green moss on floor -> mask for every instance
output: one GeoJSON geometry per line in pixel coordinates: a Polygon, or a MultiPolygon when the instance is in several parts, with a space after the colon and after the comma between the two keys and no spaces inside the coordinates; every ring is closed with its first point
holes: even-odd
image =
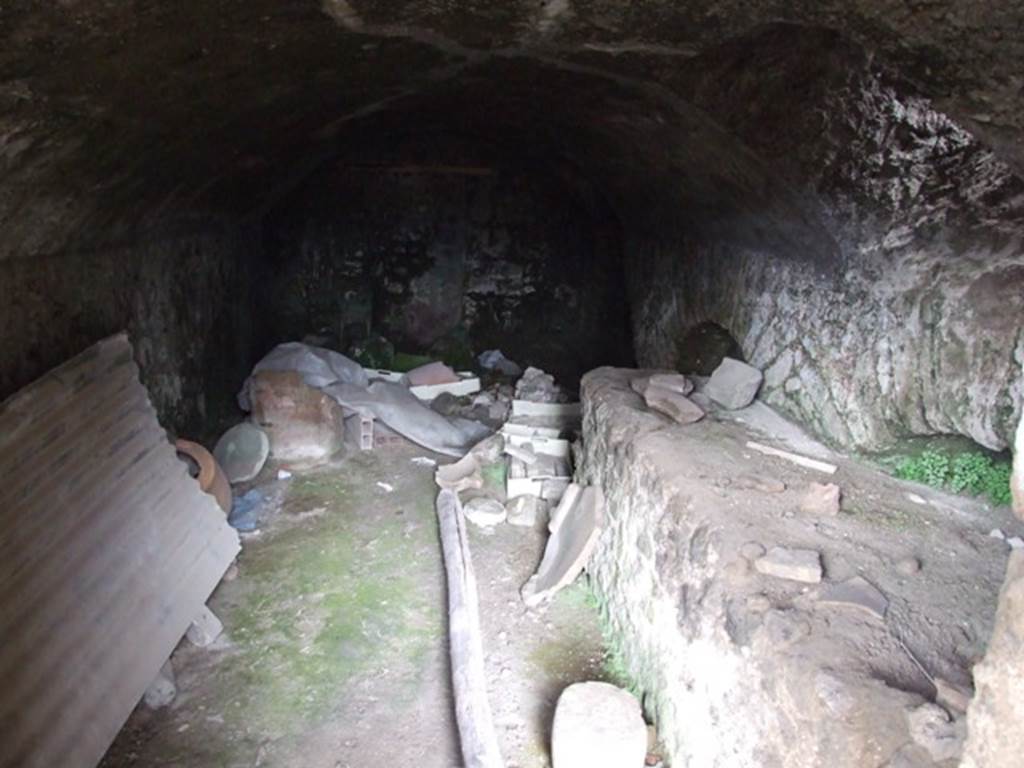
{"type": "MultiPolygon", "coordinates": [[[[609,680],[604,670],[606,651],[600,636],[590,636],[564,632],[554,634],[535,646],[528,657],[530,664],[548,680],[559,682],[560,687],[586,680],[609,680]]],[[[598,605],[584,579],[579,579],[555,595],[548,610],[550,615],[565,625],[580,628],[597,626],[598,616],[598,605]]]]}
{"type": "Polygon", "coordinates": [[[441,617],[417,583],[423,547],[436,547],[436,526],[430,494],[415,494],[413,503],[392,511],[399,498],[374,496],[373,483],[348,484],[342,471],[301,476],[294,480],[280,515],[299,520],[261,540],[248,543],[239,564],[243,577],[218,608],[236,650],[216,667],[217,691],[235,691],[236,705],[223,708],[226,724],[258,731],[272,738],[297,733],[330,714],[344,687],[356,676],[370,674],[380,667],[420,669],[433,644],[442,635],[441,617]]]}

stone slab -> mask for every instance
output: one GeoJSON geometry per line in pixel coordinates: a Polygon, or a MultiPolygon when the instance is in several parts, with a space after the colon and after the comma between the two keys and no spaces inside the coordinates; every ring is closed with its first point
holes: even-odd
{"type": "Polygon", "coordinates": [[[603,495],[599,488],[589,485],[581,492],[578,503],[574,505],[561,520],[555,532],[549,537],[541,563],[537,571],[522,588],[521,593],[525,603],[530,607],[536,606],[550,598],[559,590],[573,581],[583,569],[596,544],[604,524],[603,495]]]}
{"type": "Polygon", "coordinates": [[[693,423],[703,418],[705,414],[703,410],[684,395],[659,386],[650,385],[646,389],[644,395],[645,402],[648,407],[669,417],[681,424],[693,423]]]}
{"type": "Polygon", "coordinates": [[[789,548],[776,546],[768,550],[765,555],[755,560],[754,565],[757,571],[769,576],[807,583],[820,583],[822,575],[820,553],[814,550],[789,548]]]}

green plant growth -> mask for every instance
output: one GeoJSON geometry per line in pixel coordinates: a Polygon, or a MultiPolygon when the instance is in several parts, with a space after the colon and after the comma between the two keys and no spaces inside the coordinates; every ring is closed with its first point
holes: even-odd
{"type": "Polygon", "coordinates": [[[925,450],[917,457],[905,457],[896,464],[894,473],[897,477],[960,493],[987,496],[994,504],[1005,505],[1011,503],[1010,486],[1011,464],[1005,461],[996,461],[981,452],[965,452],[953,456],[933,450],[925,450]]]}

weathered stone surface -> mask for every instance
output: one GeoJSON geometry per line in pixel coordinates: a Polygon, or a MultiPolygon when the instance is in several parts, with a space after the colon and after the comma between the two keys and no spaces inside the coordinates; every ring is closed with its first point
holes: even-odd
{"type": "Polygon", "coordinates": [[[840,513],[841,488],[836,484],[811,482],[801,500],[800,505],[800,512],[811,515],[833,517],[840,513]]]}
{"type": "Polygon", "coordinates": [[[250,387],[253,420],[267,435],[271,455],[277,460],[311,465],[325,461],[341,449],[345,435],[345,423],[343,410],[336,401],[319,390],[305,384],[300,373],[292,371],[261,371],[252,376],[250,387]]]}
{"type": "Polygon", "coordinates": [[[1013,467],[1011,479],[1011,490],[1013,502],[1013,509],[1018,518],[1024,521],[1024,413],[1022,413],[1020,422],[1017,428],[1014,446],[1014,452],[1013,467]]]}
{"type": "Polygon", "coordinates": [[[763,380],[763,374],[756,368],[740,361],[726,357],[714,372],[704,390],[705,394],[721,406],[733,410],[746,407],[753,401],[763,380]]]}
{"type": "Polygon", "coordinates": [[[935,704],[926,703],[908,713],[909,731],[913,740],[928,752],[929,756],[936,761],[950,760],[959,757],[963,746],[964,735],[962,722],[954,721],[947,711],[935,704]]]}
{"type": "Polygon", "coordinates": [[[996,623],[983,661],[974,667],[973,673],[976,693],[969,706],[967,716],[968,734],[961,768],[1016,768],[1024,751],[1024,714],[1024,550],[1013,550],[1010,556],[997,610],[996,623]]]}
{"type": "MultiPolygon", "coordinates": [[[[754,471],[755,457],[737,467],[736,437],[726,423],[703,422],[689,430],[664,430],[629,389],[635,371],[605,368],[589,373],[580,385],[584,414],[583,454],[577,468],[578,477],[605,488],[608,525],[587,567],[591,582],[608,608],[609,623],[650,715],[657,721],[668,764],[702,766],[803,766],[810,756],[827,755],[832,768],[861,768],[865,765],[900,765],[896,756],[910,743],[914,768],[927,768],[931,758],[910,739],[905,712],[921,704],[921,696],[895,689],[862,670],[878,664],[880,647],[892,649],[887,662],[917,680],[918,672],[892,640],[886,623],[852,620],[872,633],[858,656],[843,618],[814,611],[803,583],[752,576],[733,578],[734,564],[765,552],[747,545],[755,535],[762,541],[783,541],[804,526],[800,519],[786,521],[764,509],[783,502],[774,496],[718,492],[712,478],[697,476],[719,465],[741,473],[754,471]]],[[[915,604],[915,610],[955,632],[953,620],[941,600],[915,604]]],[[[828,557],[840,546],[848,546],[847,557],[858,545],[830,541],[828,557]]]]}
{"type": "Polygon", "coordinates": [[[633,695],[613,685],[602,682],[585,682],[571,685],[561,693],[556,707],[552,729],[551,743],[553,768],[642,768],[647,751],[648,734],[639,703],[633,695]]]}
{"type": "Polygon", "coordinates": [[[681,424],[689,424],[698,421],[704,417],[704,411],[698,406],[686,397],[676,392],[650,383],[645,389],[644,394],[645,403],[652,409],[664,414],[681,424]]]}
{"type": "Polygon", "coordinates": [[[819,248],[834,255],[828,264],[801,259],[795,249],[746,243],[724,246],[715,234],[703,238],[683,232],[674,245],[637,236],[633,246],[640,269],[628,271],[641,306],[634,310],[640,364],[671,368],[681,356],[672,345],[696,325],[711,321],[732,331],[746,359],[766,373],[760,398],[813,425],[818,433],[846,446],[883,447],[908,434],[960,433],[996,450],[1008,447],[1022,407],[1020,324],[1006,319],[1024,313],[1023,271],[1018,256],[1021,241],[1020,179],[999,163],[978,163],[980,147],[960,125],[928,103],[901,90],[900,79],[874,69],[837,39],[827,54],[807,34],[777,27],[724,48],[709,68],[686,77],[695,99],[762,150],[785,160],[786,174],[808,191],[814,190],[832,242],[819,248]],[[785,96],[799,80],[821,113],[857,115],[856,139],[829,134],[809,112],[788,109],[785,96]],[[715,86],[726,73],[735,74],[757,61],[777,74],[767,84],[750,77],[744,86],[724,90],[715,86]],[[984,219],[1003,234],[989,238],[978,233],[984,219]],[[876,172],[891,161],[905,170],[893,175],[876,172]],[[787,129],[765,132],[765,120],[779,120],[787,129]],[[935,137],[925,146],[913,139],[924,131],[935,137]],[[923,220],[937,223],[933,233],[921,230],[923,220]],[[984,202],[968,189],[985,187],[984,202]]]}
{"type": "Polygon", "coordinates": [[[820,554],[815,550],[798,549],[776,546],[769,549],[765,555],[754,561],[754,566],[760,573],[779,578],[809,583],[817,583],[821,581],[822,571],[820,554]]]}
{"type": "Polygon", "coordinates": [[[973,694],[971,690],[941,678],[935,678],[934,683],[936,690],[936,703],[958,716],[967,712],[973,694]]]}

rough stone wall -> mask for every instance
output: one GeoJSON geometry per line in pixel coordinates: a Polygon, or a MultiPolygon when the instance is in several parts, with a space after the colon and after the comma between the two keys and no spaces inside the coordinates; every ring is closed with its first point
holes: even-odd
{"type": "Polygon", "coordinates": [[[655,719],[671,765],[707,768],[794,768],[950,765],[932,760],[913,743],[907,714],[928,706],[917,670],[893,637],[903,635],[938,675],[954,675],[956,653],[949,644],[966,616],[961,607],[948,608],[943,590],[953,588],[961,602],[994,602],[1001,565],[988,569],[973,544],[957,547],[955,580],[968,580],[969,586],[949,586],[943,575],[933,594],[910,596],[908,588],[883,567],[868,572],[888,593],[891,607],[885,623],[822,611],[805,585],[753,575],[741,551],[752,541],[820,550],[828,579],[867,562],[893,562],[900,547],[897,536],[872,534],[852,514],[832,523],[850,527],[818,539],[814,529],[829,527],[822,521],[806,525],[786,519],[763,493],[745,502],[727,485],[731,477],[764,470],[758,458],[743,458],[742,435],[710,419],[680,427],[647,410],[628,384],[637,371],[603,368],[587,373],[580,388],[584,407],[582,481],[599,485],[605,494],[606,525],[587,567],[633,683],[640,689],[648,715],[655,719]],[[916,633],[924,625],[937,639],[927,641],[916,633]]]}
{"type": "Polygon", "coordinates": [[[1024,184],[969,135],[894,78],[866,63],[864,55],[822,32],[773,29],[763,35],[716,52],[678,76],[674,85],[770,161],[832,235],[831,252],[807,253],[795,245],[757,246],[721,237],[722,225],[711,238],[697,230],[677,234],[627,235],[638,360],[647,365],[673,366],[677,341],[690,326],[709,319],[731,330],[751,362],[766,370],[765,399],[813,425],[820,434],[848,447],[879,448],[902,436],[959,433],[995,450],[1010,446],[1024,396],[1024,184]],[[716,87],[723,79],[732,83],[730,90],[716,87]]]}
{"type": "Polygon", "coordinates": [[[984,660],[973,669],[977,691],[968,712],[968,735],[961,768],[1014,768],[1020,764],[1024,748],[1024,626],[1024,552],[1016,551],[1011,554],[997,612],[995,629],[984,660]]]}
{"type": "Polygon", "coordinates": [[[123,329],[128,329],[144,381],[164,426],[198,436],[207,418],[231,408],[234,393],[252,361],[249,281],[240,259],[251,254],[252,242],[234,231],[218,231],[156,239],[132,246],[6,261],[0,288],[0,302],[4,332],[0,346],[0,398],[10,394],[98,340],[123,329]]]}
{"type": "Polygon", "coordinates": [[[346,344],[345,329],[352,323],[387,336],[401,351],[420,352],[451,346],[450,338],[464,338],[473,352],[495,347],[522,364],[534,364],[570,381],[598,363],[630,361],[628,319],[621,268],[621,242],[617,224],[594,197],[581,199],[562,181],[543,169],[507,169],[476,161],[417,158],[420,168],[402,170],[410,161],[367,162],[363,153],[361,164],[343,162],[311,183],[266,220],[267,250],[271,265],[267,282],[277,338],[296,338],[325,329],[346,344]]]}

